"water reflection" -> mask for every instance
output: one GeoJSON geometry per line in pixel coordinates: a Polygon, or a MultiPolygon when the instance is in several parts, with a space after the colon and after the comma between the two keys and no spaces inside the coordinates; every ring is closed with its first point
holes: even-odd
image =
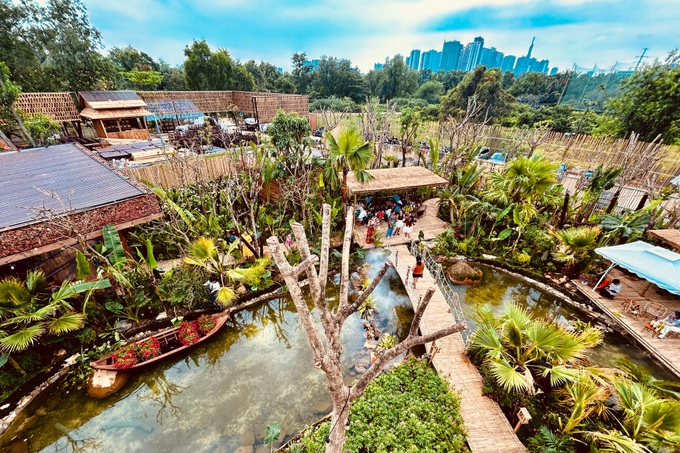
{"type": "MultiPolygon", "coordinates": [[[[282,428],[282,438],[290,437],[304,427],[330,411],[331,403],[326,391],[324,374],[313,367],[311,349],[292,302],[289,298],[280,298],[234,314],[219,334],[206,344],[201,344],[188,352],[135,375],[121,393],[107,400],[94,400],[82,394],[53,392],[57,399],[46,409],[36,411],[35,416],[28,419],[24,430],[5,434],[0,444],[16,435],[26,437],[31,451],[58,452],[108,452],[191,451],[197,452],[234,451],[241,446],[262,446],[266,424],[278,420],[282,428]]],[[[403,338],[406,334],[412,318],[410,303],[400,287],[397,293],[390,289],[399,278],[392,269],[375,291],[378,311],[374,322],[382,331],[394,333],[403,338]]],[[[370,364],[369,352],[364,348],[365,338],[359,315],[348,318],[341,338],[345,349],[342,359],[348,383],[357,378],[363,366],[370,364]]],[[[327,297],[331,304],[337,304],[336,287],[329,285],[327,297]]]]}

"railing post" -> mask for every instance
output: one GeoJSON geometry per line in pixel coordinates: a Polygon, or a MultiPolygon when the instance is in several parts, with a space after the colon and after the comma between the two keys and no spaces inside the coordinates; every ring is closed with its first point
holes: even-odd
{"type": "Polygon", "coordinates": [[[399,267],[398,266],[399,250],[396,250],[395,253],[395,268],[399,267]]]}

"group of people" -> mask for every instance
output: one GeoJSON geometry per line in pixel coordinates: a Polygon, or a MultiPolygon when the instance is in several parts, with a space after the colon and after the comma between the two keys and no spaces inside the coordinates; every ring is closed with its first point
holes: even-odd
{"type": "Polygon", "coordinates": [[[374,203],[371,197],[366,197],[365,203],[359,203],[356,210],[356,217],[359,223],[367,225],[366,242],[368,244],[373,243],[374,239],[375,230],[379,228],[382,222],[386,222],[386,238],[398,236],[403,232],[405,238],[409,239],[413,230],[413,226],[416,222],[416,217],[420,217],[423,212],[421,199],[410,201],[402,198],[396,193],[390,202],[384,203],[374,203]]]}
{"type": "Polygon", "coordinates": [[[658,339],[664,339],[669,332],[673,332],[680,333],[680,310],[674,310],[666,319],[660,320],[654,320],[650,323],[658,333],[658,339]]]}

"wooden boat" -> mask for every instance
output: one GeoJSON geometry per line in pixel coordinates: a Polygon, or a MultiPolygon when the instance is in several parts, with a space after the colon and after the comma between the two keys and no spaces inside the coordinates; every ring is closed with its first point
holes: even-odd
{"type": "Polygon", "coordinates": [[[114,365],[113,353],[108,354],[98,360],[91,362],[90,366],[95,369],[101,370],[118,371],[128,371],[143,367],[160,361],[170,356],[178,353],[206,341],[220,330],[226,322],[230,315],[230,311],[229,310],[212,315],[215,322],[215,327],[202,337],[195,343],[191,345],[183,345],[179,342],[178,335],[181,326],[176,326],[146,337],[137,341],[133,344],[143,343],[153,336],[163,345],[179,345],[151,359],[136,364],[124,369],[116,368],[114,365]]]}

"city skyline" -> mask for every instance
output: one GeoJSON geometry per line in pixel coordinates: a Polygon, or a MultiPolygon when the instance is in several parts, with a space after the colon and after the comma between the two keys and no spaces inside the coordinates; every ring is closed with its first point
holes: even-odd
{"type": "Polygon", "coordinates": [[[574,63],[582,67],[609,67],[618,62],[621,70],[633,66],[644,48],[648,48],[646,63],[656,58],[663,60],[669,51],[680,46],[677,25],[680,21],[680,11],[675,0],[622,1],[604,0],[462,0],[455,2],[440,0],[376,0],[370,3],[333,0],[290,0],[250,2],[243,0],[138,0],[133,8],[124,3],[83,0],[88,9],[91,23],[101,31],[107,49],[130,45],[174,65],[184,62],[183,49],[193,40],[205,39],[213,49],[226,48],[235,59],[266,61],[290,71],[292,53],[305,52],[309,59],[330,56],[349,59],[363,72],[368,72],[374,64],[400,53],[406,59],[411,48],[426,51],[447,41],[472,42],[477,35],[506,55],[524,56],[532,37],[536,37],[534,54],[563,70],[571,68],[574,63]]]}

